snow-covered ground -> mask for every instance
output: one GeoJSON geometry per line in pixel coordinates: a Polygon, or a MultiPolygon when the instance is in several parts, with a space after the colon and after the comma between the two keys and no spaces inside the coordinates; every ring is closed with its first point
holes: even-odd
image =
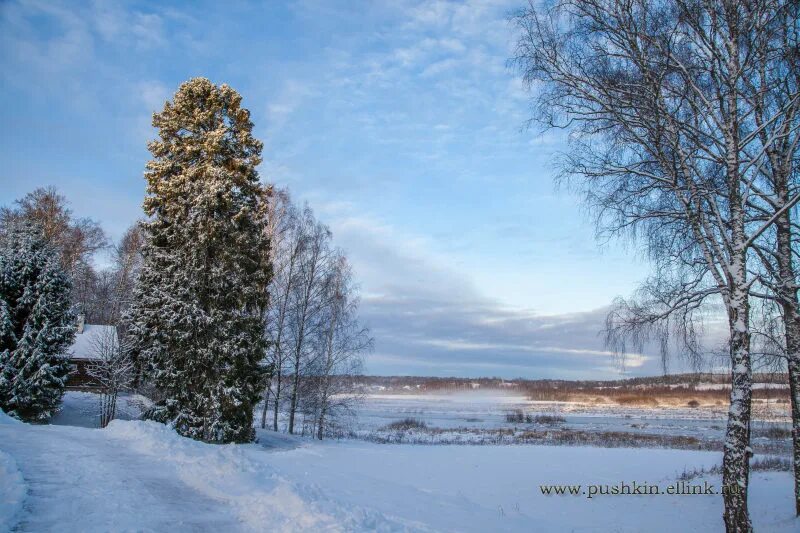
{"type": "MultiPolygon", "coordinates": [[[[352,440],[318,442],[259,429],[257,444],[212,446],[181,438],[165,426],[135,420],[148,400],[135,394],[120,397],[120,418],[104,430],[97,429],[98,397],[90,393],[68,392],[60,413],[46,426],[24,425],[0,413],[0,531],[384,531],[672,531],[678,514],[685,530],[722,531],[720,495],[609,495],[586,498],[587,485],[657,484],[664,490],[683,472],[712,467],[721,461],[720,453],[689,450],[537,446],[388,445],[352,440]],[[542,495],[541,485],[582,484],[580,495],[542,495]]],[[[712,409],[607,408],[565,403],[531,402],[517,396],[492,391],[475,394],[437,395],[373,395],[358,408],[357,431],[369,433],[405,417],[417,418],[433,428],[488,431],[515,425],[506,420],[505,413],[521,408],[525,413],[563,416],[557,426],[582,431],[624,431],[717,437],[724,426],[724,414],[712,409]]],[[[754,473],[749,503],[757,530],[800,531],[800,522],[792,517],[791,479],[788,473],[754,473]]],[[[690,482],[720,485],[719,476],[709,475],[690,482]]],[[[784,422],[773,420],[755,423],[782,426],[784,422]]]]}
{"type": "MultiPolygon", "coordinates": [[[[0,521],[16,522],[15,531],[558,531],[673,531],[679,515],[682,530],[722,531],[720,495],[707,495],[544,496],[540,484],[586,484],[650,483],[667,487],[683,470],[711,466],[721,461],[718,453],[676,450],[522,446],[389,446],[356,441],[309,441],[261,431],[258,444],[213,446],[181,438],[165,426],[150,422],[115,421],[105,430],[63,426],[35,426],[13,423],[0,413],[0,455],[2,462],[0,521]],[[24,479],[25,495],[21,508],[14,501],[24,479]]],[[[800,524],[792,515],[791,479],[787,473],[754,473],[750,503],[757,530],[796,531],[800,524]]],[[[705,479],[718,486],[720,479],[711,475],[705,479]]]]}
{"type": "MultiPolygon", "coordinates": [[[[22,510],[23,502],[25,498],[26,488],[24,479],[14,458],[7,453],[0,451],[0,531],[11,530],[16,523],[22,510]]],[[[0,425],[16,426],[21,430],[21,423],[7,416],[0,410],[0,425]]]]}
{"type": "MultiPolygon", "coordinates": [[[[501,391],[479,391],[459,394],[375,394],[365,397],[356,410],[356,416],[351,425],[355,435],[364,438],[387,433],[383,429],[389,424],[405,418],[419,419],[433,429],[452,430],[439,435],[439,441],[457,438],[457,442],[483,442],[486,430],[517,428],[521,431],[532,429],[559,429],[594,433],[615,432],[691,437],[704,442],[723,440],[727,411],[723,408],[629,407],[625,406],[591,405],[567,402],[538,402],[528,400],[521,396],[501,391]],[[546,426],[506,421],[506,413],[519,410],[529,415],[556,415],[563,418],[564,422],[546,426]]],[[[99,396],[93,393],[69,391],[64,397],[61,409],[51,420],[51,424],[99,428],[99,396]]],[[[753,440],[755,444],[770,444],[763,435],[765,430],[778,427],[790,431],[790,422],[784,409],[766,410],[762,408],[755,412],[753,440]]],[[[144,396],[122,394],[118,400],[117,418],[123,420],[137,420],[148,401],[144,396]]],[[[788,446],[788,436],[783,444],[788,446]]]]}
{"type": "MultiPolygon", "coordinates": [[[[94,428],[98,428],[100,424],[100,396],[94,393],[75,391],[67,391],[63,398],[61,408],[50,420],[50,424],[94,428]]],[[[137,394],[122,394],[118,396],[116,418],[122,420],[135,420],[139,418],[142,412],[150,403],[149,399],[137,394]]]]}

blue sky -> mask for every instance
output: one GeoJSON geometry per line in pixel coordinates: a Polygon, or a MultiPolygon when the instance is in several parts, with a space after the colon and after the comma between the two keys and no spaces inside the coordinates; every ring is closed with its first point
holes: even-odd
{"type": "MultiPolygon", "coordinates": [[[[37,186],[54,184],[68,197],[77,215],[94,217],[116,238],[141,214],[147,140],[155,136],[149,118],[187,77],[203,76],[238,89],[252,113],[256,136],[265,142],[262,178],[290,189],[297,200],[309,202],[352,259],[362,291],[362,317],[373,329],[377,347],[366,363],[370,373],[524,377],[605,378],[619,376],[619,368],[598,337],[606,307],[616,295],[628,295],[647,271],[634,249],[615,242],[599,246],[576,197],[553,186],[553,154],[563,147],[563,136],[524,128],[529,112],[528,95],[506,62],[513,45],[513,30],[505,17],[524,0],[467,2],[423,1],[371,2],[306,0],[286,3],[192,2],[164,5],[160,2],[47,2],[11,0],[0,4],[0,56],[2,71],[0,203],[7,204],[37,186]]],[[[641,354],[629,358],[628,374],[658,374],[657,359],[641,354]]]]}

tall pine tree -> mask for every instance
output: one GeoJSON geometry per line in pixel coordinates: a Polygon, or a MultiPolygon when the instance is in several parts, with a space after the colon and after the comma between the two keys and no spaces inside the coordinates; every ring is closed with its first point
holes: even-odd
{"type": "Polygon", "coordinates": [[[250,441],[253,437],[252,418],[265,371],[260,365],[264,357],[262,305],[270,270],[264,259],[268,244],[263,225],[268,191],[259,182],[256,166],[261,162],[262,143],[253,137],[249,111],[241,107],[241,95],[226,85],[217,86],[204,78],[194,78],[181,85],[172,102],[167,102],[161,112],[154,115],[153,124],[159,131],[159,139],[147,145],[153,156],[146,169],[147,193],[143,208],[149,219],[144,225],[143,265],[129,317],[130,330],[148,374],[161,399],[147,415],[154,420],[172,424],[180,434],[210,442],[250,441]]]}
{"type": "Polygon", "coordinates": [[[71,310],[70,299],[71,286],[67,276],[59,264],[57,253],[47,245],[38,227],[26,223],[12,225],[0,248],[0,407],[9,414],[18,418],[31,421],[47,419],[60,404],[69,370],[69,360],[65,353],[75,337],[75,316],[71,310]]]}

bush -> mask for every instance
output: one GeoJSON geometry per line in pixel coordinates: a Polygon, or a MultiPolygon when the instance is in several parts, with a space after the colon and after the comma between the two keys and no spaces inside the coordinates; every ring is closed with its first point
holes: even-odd
{"type": "Polygon", "coordinates": [[[658,406],[659,404],[657,400],[653,396],[639,395],[623,395],[615,398],[616,403],[620,405],[649,406],[658,406]]]}
{"type": "Polygon", "coordinates": [[[549,425],[553,425],[563,423],[567,421],[562,416],[556,415],[538,415],[533,417],[533,421],[538,424],[549,425]]]}
{"type": "Polygon", "coordinates": [[[691,401],[687,402],[687,406],[692,408],[696,408],[700,406],[700,403],[696,400],[689,400],[691,401]]]}
{"type": "MultiPolygon", "coordinates": [[[[517,409],[506,413],[506,422],[511,423],[522,423],[526,421],[526,417],[521,409],[517,409]]],[[[530,415],[527,417],[530,418],[530,415]]]]}
{"type": "Polygon", "coordinates": [[[520,424],[524,423],[531,424],[554,425],[566,422],[564,418],[558,415],[551,415],[543,414],[537,415],[525,414],[520,408],[506,413],[506,422],[509,423],[520,424]]]}
{"type": "MultiPolygon", "coordinates": [[[[785,458],[773,456],[765,456],[751,461],[750,468],[753,471],[792,471],[792,462],[785,458]]],[[[693,479],[707,475],[722,475],[723,470],[721,465],[714,465],[713,467],[688,470],[684,470],[681,474],[678,475],[678,480],[689,481],[693,479]]]]}
{"type": "Polygon", "coordinates": [[[418,429],[418,430],[427,428],[427,424],[421,420],[409,417],[404,419],[393,422],[387,425],[386,428],[390,430],[405,431],[414,429],[418,429]]]}
{"type": "Polygon", "coordinates": [[[690,470],[685,469],[682,473],[677,476],[677,479],[681,481],[690,481],[696,478],[701,477],[708,475],[721,475],[723,472],[721,465],[715,465],[709,468],[694,468],[690,470]]]}
{"type": "Polygon", "coordinates": [[[761,457],[751,462],[750,466],[753,471],[792,471],[792,462],[786,458],[771,456],[761,457]]]}
{"type": "Polygon", "coordinates": [[[754,432],[755,436],[778,440],[787,439],[791,438],[791,430],[789,429],[776,426],[771,426],[771,427],[756,429],[754,432]]]}

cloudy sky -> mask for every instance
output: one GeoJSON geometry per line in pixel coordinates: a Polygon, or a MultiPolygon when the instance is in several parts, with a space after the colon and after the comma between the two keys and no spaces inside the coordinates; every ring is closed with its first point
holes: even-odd
{"type": "MultiPolygon", "coordinates": [[[[141,215],[147,140],[155,136],[149,118],[187,77],[204,76],[240,90],[256,124],[255,134],[265,142],[263,179],[289,188],[298,201],[308,201],[352,259],[362,291],[362,317],[372,328],[377,345],[367,364],[369,373],[518,377],[613,378],[621,371],[598,337],[606,307],[616,295],[628,295],[648,271],[632,247],[616,243],[598,244],[576,197],[553,186],[553,154],[563,147],[562,136],[524,128],[529,112],[528,96],[507,63],[515,37],[506,17],[525,0],[456,3],[436,0],[376,2],[305,0],[281,3],[193,2],[163,6],[161,2],[55,2],[12,0],[0,3],[0,119],[3,125],[0,147],[0,203],[7,204],[39,185],[56,185],[69,199],[76,214],[97,218],[114,238],[141,215]]],[[[659,373],[657,358],[635,353],[624,368],[627,374],[659,373]]]]}

